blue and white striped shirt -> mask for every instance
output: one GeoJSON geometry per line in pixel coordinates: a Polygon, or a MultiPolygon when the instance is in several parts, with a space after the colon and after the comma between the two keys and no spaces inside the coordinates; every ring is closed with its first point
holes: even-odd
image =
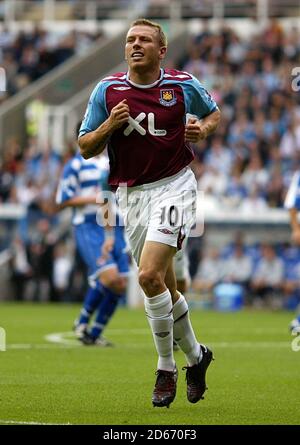
{"type": "Polygon", "coordinates": [[[295,208],[300,211],[300,171],[296,171],[298,172],[295,172],[293,177],[289,188],[285,199],[284,206],[286,209],[290,209],[295,208]]]}
{"type": "MultiPolygon", "coordinates": [[[[109,171],[109,165],[107,156],[96,157],[86,160],[78,153],[69,161],[68,161],[64,167],[61,179],[58,188],[56,198],[57,204],[61,204],[75,197],[82,197],[95,196],[102,190],[107,188],[107,182],[109,171]]],[[[99,209],[99,205],[95,204],[89,204],[87,205],[73,208],[73,215],[72,222],[76,225],[81,224],[96,217],[97,211],[99,209]]]]}

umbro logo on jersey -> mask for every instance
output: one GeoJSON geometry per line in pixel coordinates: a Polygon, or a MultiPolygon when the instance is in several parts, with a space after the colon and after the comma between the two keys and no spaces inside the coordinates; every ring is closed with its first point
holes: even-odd
{"type": "Polygon", "coordinates": [[[164,228],[162,229],[156,229],[159,231],[165,234],[175,234],[173,232],[168,229],[164,228]]]}
{"type": "Polygon", "coordinates": [[[168,107],[171,106],[175,105],[177,101],[174,90],[172,89],[163,89],[161,90],[160,91],[160,97],[159,102],[163,105],[168,107]]]}
{"type": "Polygon", "coordinates": [[[132,88],[129,86],[121,86],[119,87],[113,87],[114,90],[123,91],[130,89],[132,88]]]}

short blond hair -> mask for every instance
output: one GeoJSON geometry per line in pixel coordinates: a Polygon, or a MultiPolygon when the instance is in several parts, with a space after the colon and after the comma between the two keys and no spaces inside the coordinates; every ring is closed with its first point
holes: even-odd
{"type": "Polygon", "coordinates": [[[129,29],[133,28],[132,27],[141,25],[148,26],[154,28],[158,31],[159,38],[159,42],[160,46],[168,47],[167,46],[167,38],[161,26],[157,23],[144,18],[140,18],[142,19],[138,19],[131,23],[130,27],[129,29]]]}

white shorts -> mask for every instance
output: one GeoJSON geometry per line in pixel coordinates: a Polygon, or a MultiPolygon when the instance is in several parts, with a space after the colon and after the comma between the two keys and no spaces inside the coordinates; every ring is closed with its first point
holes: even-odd
{"type": "Polygon", "coordinates": [[[129,243],[134,259],[138,265],[145,241],[154,241],[172,246],[180,250],[183,241],[196,221],[197,182],[193,173],[189,167],[186,167],[175,175],[152,183],[134,187],[127,187],[120,186],[117,191],[117,198],[120,210],[123,216],[129,243]]]}

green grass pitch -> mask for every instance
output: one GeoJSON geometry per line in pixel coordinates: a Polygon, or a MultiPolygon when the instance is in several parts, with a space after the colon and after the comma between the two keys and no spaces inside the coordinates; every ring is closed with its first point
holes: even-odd
{"type": "MultiPolygon", "coordinates": [[[[5,329],[7,337],[7,350],[0,353],[0,424],[26,423],[122,425],[182,425],[299,424],[300,388],[299,370],[300,366],[300,351],[292,351],[292,341],[300,350],[300,342],[288,333],[288,325],[294,314],[279,312],[246,310],[234,313],[192,310],[191,315],[199,340],[211,346],[214,352],[215,358],[207,373],[208,390],[203,401],[191,406],[186,399],[185,375],[181,368],[186,364],[182,352],[175,352],[179,375],[177,396],[170,408],[152,408],[151,395],[155,379],[156,356],[149,327],[142,309],[132,310],[120,308],[107,329],[106,336],[116,344],[114,348],[83,347],[68,335],[63,337],[69,344],[51,342],[44,337],[50,334],[68,332],[79,310],[77,305],[20,304],[0,303],[0,325],[5,329]]],[[[58,341],[60,337],[51,338],[58,341]]]]}

